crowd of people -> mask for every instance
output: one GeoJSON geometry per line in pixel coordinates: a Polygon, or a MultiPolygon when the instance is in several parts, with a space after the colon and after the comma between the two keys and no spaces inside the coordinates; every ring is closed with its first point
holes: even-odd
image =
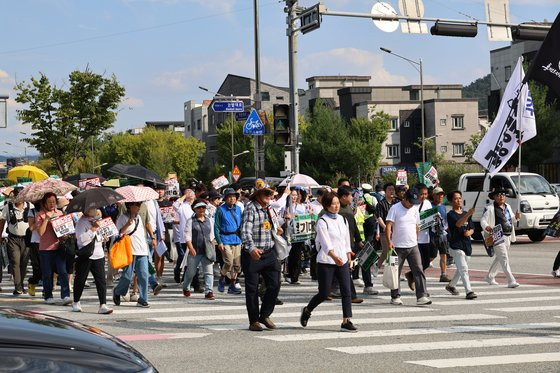
{"type": "MultiPolygon", "coordinates": [[[[90,272],[97,290],[100,314],[110,314],[114,310],[106,304],[107,287],[113,285],[112,298],[115,307],[124,302],[136,302],[137,307],[149,307],[150,291],[155,297],[167,286],[162,279],[165,263],[173,265],[174,281],[181,284],[184,297],[189,298],[193,292],[204,293],[204,298],[210,301],[216,298],[215,290],[235,296],[245,295],[250,331],[277,328],[271,318],[275,305],[283,303],[279,298],[280,286],[298,286],[301,273],[308,273],[318,286],[318,292],[301,311],[301,326],[306,327],[315,309],[324,301],[341,298],[342,308],[341,331],[355,331],[356,327],[352,322],[352,304],[364,302],[355,289],[361,286],[364,295],[378,295],[373,286],[389,256],[398,256],[398,277],[404,276],[410,289],[416,293],[416,305],[425,306],[431,304],[425,274],[439,255],[440,280],[451,295],[460,295],[456,285],[461,279],[466,299],[477,299],[469,280],[468,262],[472,253],[471,238],[474,232],[473,209],[464,211],[461,192],[453,191],[446,195],[451,208],[444,205],[446,194],[440,187],[430,188],[421,183],[412,187],[388,183],[374,187],[366,183],[354,188],[348,179],[340,179],[336,188],[319,189],[313,196],[309,188],[289,185],[284,188],[271,188],[260,179],[251,191],[243,191],[236,183],[219,190],[209,189],[203,184],[183,188],[179,196],[167,197],[165,186],[155,186],[159,199],[120,203],[84,211],[76,221],[74,234],[56,237],[51,221],[64,214],[69,198],[48,193],[34,203],[18,201],[19,187],[12,190],[0,216],[0,231],[6,244],[9,262],[8,271],[13,280],[15,297],[26,293],[35,297],[37,285],[42,284],[42,296],[47,304],[55,304],[54,291],[58,285],[62,305],[71,305],[74,312],[82,312],[80,300],[90,272]],[[131,263],[118,271],[107,265],[106,257],[116,239],[123,235],[130,237],[133,258],[131,263]],[[312,235],[302,240],[296,239],[296,217],[310,214],[316,222],[312,235]],[[379,252],[379,259],[369,268],[361,268],[355,258],[368,244],[379,252]],[[107,239],[99,234],[99,220],[110,216],[118,231],[116,236],[107,239]],[[437,208],[433,224],[421,228],[421,213],[437,208]],[[451,279],[447,274],[447,267],[452,261],[456,269],[451,279]],[[29,261],[33,270],[25,288],[25,279],[29,261]],[[161,211],[172,208],[171,219],[161,211]],[[280,254],[286,246],[290,253],[284,258],[280,254]],[[401,274],[405,260],[410,270],[401,274]],[[243,276],[244,290],[239,282],[243,276]],[[217,281],[213,276],[219,270],[217,281]]],[[[495,254],[486,278],[487,283],[497,285],[496,276],[500,266],[511,288],[519,286],[510,269],[508,258],[509,245],[515,241],[514,224],[519,217],[506,202],[506,190],[494,189],[488,197],[494,201],[488,205],[481,220],[481,227],[489,236],[496,225],[502,225],[504,240],[492,246],[495,254]]],[[[402,305],[400,283],[390,290],[392,305],[402,305]]]]}

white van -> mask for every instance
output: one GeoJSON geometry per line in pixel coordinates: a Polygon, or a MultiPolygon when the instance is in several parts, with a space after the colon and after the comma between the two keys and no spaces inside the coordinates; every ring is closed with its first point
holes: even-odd
{"type": "Polygon", "coordinates": [[[545,237],[544,231],[559,208],[559,200],[556,190],[541,175],[522,172],[519,184],[517,172],[503,172],[491,177],[482,173],[473,173],[463,174],[460,178],[458,186],[463,195],[464,209],[470,210],[479,194],[473,218],[476,228],[473,238],[482,239],[480,222],[485,206],[491,202],[487,194],[494,188],[510,189],[507,202],[515,213],[518,208],[518,201],[520,200],[521,219],[515,226],[516,234],[527,234],[532,241],[542,241],[545,237]]]}

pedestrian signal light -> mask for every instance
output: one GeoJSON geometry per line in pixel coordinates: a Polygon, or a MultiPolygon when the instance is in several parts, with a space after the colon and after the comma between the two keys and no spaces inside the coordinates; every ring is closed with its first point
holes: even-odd
{"type": "Polygon", "coordinates": [[[284,104],[276,104],[273,106],[274,128],[274,140],[275,144],[280,145],[290,145],[290,105],[284,104]]]}

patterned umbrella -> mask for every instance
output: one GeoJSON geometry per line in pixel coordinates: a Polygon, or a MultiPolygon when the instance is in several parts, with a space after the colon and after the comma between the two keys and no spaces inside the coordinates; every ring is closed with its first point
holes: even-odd
{"type": "Polygon", "coordinates": [[[158,199],[159,195],[156,191],[151,188],[147,187],[135,186],[124,186],[114,190],[125,198],[120,202],[142,202],[150,200],[158,199]]]}
{"type": "Polygon", "coordinates": [[[71,184],[59,179],[47,178],[47,179],[37,182],[31,184],[25,187],[17,196],[16,201],[20,202],[23,201],[32,202],[37,201],[43,198],[46,193],[51,192],[59,196],[63,196],[68,193],[72,191],[77,189],[77,187],[71,184]]]}

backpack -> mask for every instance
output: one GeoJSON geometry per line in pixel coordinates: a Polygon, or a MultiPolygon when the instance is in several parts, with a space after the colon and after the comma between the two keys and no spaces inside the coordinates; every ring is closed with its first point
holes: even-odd
{"type": "Polygon", "coordinates": [[[8,205],[9,219],[9,223],[12,225],[16,225],[21,222],[23,222],[27,223],[28,221],[28,216],[27,216],[29,212],[30,206],[29,202],[25,202],[25,208],[23,212],[23,218],[21,219],[17,219],[15,212],[14,206],[12,202],[9,202],[8,205]]]}

